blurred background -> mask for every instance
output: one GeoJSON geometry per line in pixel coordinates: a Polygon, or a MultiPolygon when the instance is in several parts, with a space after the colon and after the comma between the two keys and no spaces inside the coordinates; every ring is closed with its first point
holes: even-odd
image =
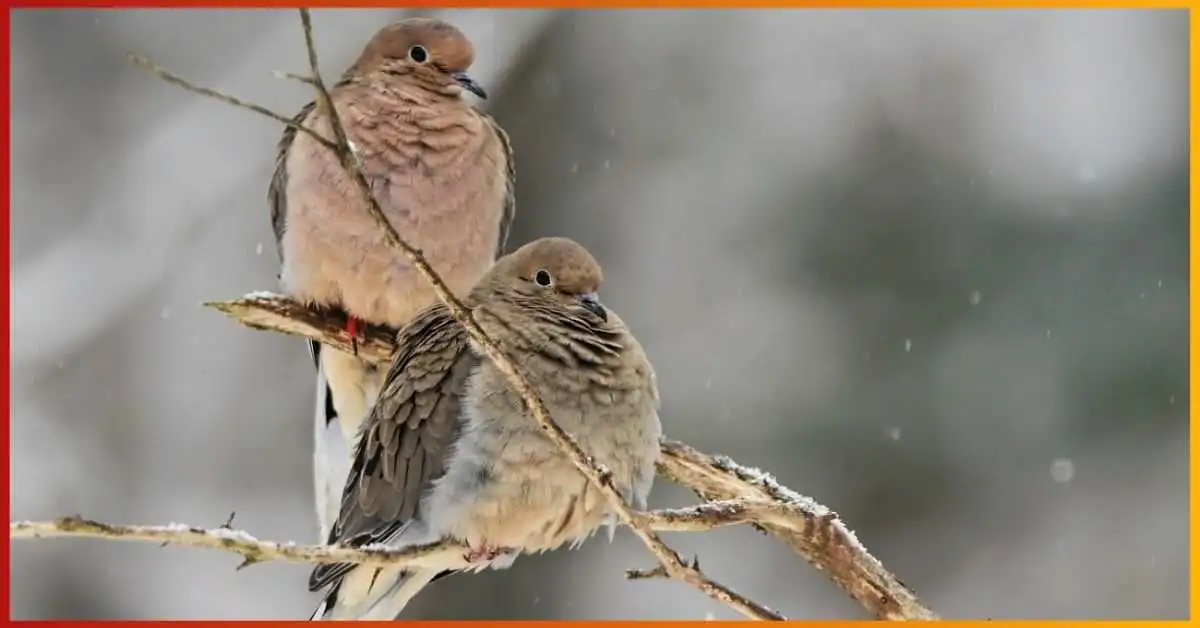
{"type": "MultiPolygon", "coordinates": [[[[591,248],[606,268],[605,301],[633,326],[657,366],[668,436],[773,472],[782,483],[837,510],[874,554],[945,617],[1182,618],[1187,613],[1187,465],[1188,25],[1185,11],[795,11],[625,12],[441,11],[476,42],[476,76],[492,95],[486,106],[513,135],[519,175],[515,245],[543,235],[567,235],[591,248]]],[[[295,11],[146,11],[14,11],[12,29],[12,518],[39,519],[78,513],[110,522],[220,525],[236,510],[235,526],[266,540],[316,542],[310,465],[313,370],[301,341],[248,330],[199,304],[276,286],[277,259],[265,196],[281,127],[266,118],[185,92],[132,67],[123,55],[133,50],[198,83],[226,91],[290,115],[311,99],[306,87],[271,74],[307,70],[295,11]]],[[[15,542],[10,586],[16,618],[307,618],[319,597],[307,592],[304,565],[267,564],[235,572],[239,558],[222,552],[93,541],[15,542]]],[[[509,571],[443,580],[407,608],[409,618],[732,618],[734,613],[670,581],[625,582],[623,569],[652,566],[652,557],[624,530],[612,545],[596,538],[578,552],[523,558],[509,571]]],[[[720,580],[793,618],[862,618],[864,612],[802,559],[747,528],[667,538],[720,580]]],[[[315,30],[327,77],[338,75],[374,31],[404,10],[314,11],[315,30]]],[[[695,498],[663,481],[653,504],[682,506],[695,498]]]]}

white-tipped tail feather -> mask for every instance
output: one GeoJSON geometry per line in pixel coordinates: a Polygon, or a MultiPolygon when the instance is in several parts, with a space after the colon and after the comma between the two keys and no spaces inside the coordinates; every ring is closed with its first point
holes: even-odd
{"type": "Polygon", "coordinates": [[[316,385],[316,399],[314,415],[314,481],[316,508],[320,530],[319,540],[324,543],[329,537],[330,530],[339,515],[342,494],[352,461],[350,447],[343,434],[336,416],[330,417],[331,408],[330,391],[323,364],[318,359],[316,385]]]}
{"type": "Polygon", "coordinates": [[[411,599],[434,579],[443,570],[437,569],[420,569],[409,571],[385,568],[378,570],[360,568],[348,574],[345,580],[334,587],[313,613],[310,621],[337,620],[379,620],[388,621],[396,619],[411,599]]]}

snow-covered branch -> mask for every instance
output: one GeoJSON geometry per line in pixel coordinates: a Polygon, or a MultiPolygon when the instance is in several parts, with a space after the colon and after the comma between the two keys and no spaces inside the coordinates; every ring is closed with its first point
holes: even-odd
{"type": "Polygon", "coordinates": [[[108,524],[74,516],[44,522],[22,521],[10,522],[10,539],[22,539],[63,537],[77,537],[113,540],[153,542],[161,544],[224,550],[241,555],[244,559],[238,569],[260,562],[277,561],[314,564],[329,563],[355,563],[396,566],[403,565],[421,566],[422,562],[448,552],[464,552],[466,547],[447,543],[440,543],[397,550],[384,547],[349,548],[334,546],[302,545],[261,541],[246,533],[227,526],[207,529],[176,523],[161,526],[108,524]]]}

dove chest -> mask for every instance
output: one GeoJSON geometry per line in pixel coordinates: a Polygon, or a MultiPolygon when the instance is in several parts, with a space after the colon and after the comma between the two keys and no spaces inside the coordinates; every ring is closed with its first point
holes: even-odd
{"type": "MultiPolygon", "coordinates": [[[[610,516],[607,502],[528,415],[500,373],[485,362],[470,379],[464,398],[463,430],[443,480],[431,498],[444,500],[451,517],[441,524],[448,533],[471,544],[521,548],[527,551],[545,551],[567,543],[579,543],[593,533],[610,516]]],[[[651,486],[661,430],[653,401],[648,395],[638,390],[604,391],[604,395],[580,394],[549,381],[534,382],[555,421],[575,438],[582,448],[613,473],[613,483],[628,500],[643,501],[651,486]],[[603,396],[605,404],[594,401],[603,396]]]]}
{"type": "MultiPolygon", "coordinates": [[[[412,107],[373,99],[343,99],[338,104],[348,137],[360,158],[361,167],[384,214],[402,237],[421,251],[454,292],[465,294],[495,259],[507,195],[507,153],[491,126],[461,102],[454,108],[413,113],[412,107]]],[[[404,255],[387,244],[382,230],[369,213],[361,193],[331,152],[300,132],[285,157],[287,209],[281,242],[283,290],[305,302],[339,306],[360,319],[399,326],[436,299],[432,290],[404,255]]],[[[332,136],[323,118],[310,125],[327,138],[332,136]]]]}

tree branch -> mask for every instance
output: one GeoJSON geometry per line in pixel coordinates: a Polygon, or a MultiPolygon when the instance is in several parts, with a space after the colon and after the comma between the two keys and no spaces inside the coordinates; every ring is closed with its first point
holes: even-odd
{"type": "MultiPolygon", "coordinates": [[[[466,545],[447,541],[402,549],[391,548],[381,545],[355,548],[332,545],[303,545],[262,541],[243,531],[233,529],[230,522],[220,527],[208,529],[177,523],[159,526],[109,524],[77,516],[72,516],[49,521],[19,521],[10,523],[10,539],[69,538],[86,538],[161,543],[164,547],[169,545],[222,550],[240,555],[245,559],[238,569],[262,562],[282,562],[308,564],[352,563],[385,566],[422,566],[431,557],[436,558],[443,553],[460,553],[471,549],[466,545]]],[[[656,511],[642,514],[641,518],[653,529],[665,531],[704,530],[743,522],[734,515],[722,522],[720,513],[708,513],[707,503],[703,511],[689,516],[686,509],[656,511]],[[702,518],[708,525],[687,525],[689,518],[702,518]]]]}
{"type": "Polygon", "coordinates": [[[287,126],[307,134],[320,144],[330,149],[335,149],[335,145],[329,140],[294,120],[256,104],[244,101],[240,99],[209,88],[197,86],[155,64],[144,56],[127,52],[127,56],[132,63],[169,83],[179,86],[194,93],[216,99],[231,105],[251,111],[270,118],[287,126]]]}
{"type": "Polygon", "coordinates": [[[74,516],[46,522],[19,521],[10,523],[10,539],[66,537],[99,538],[113,540],[157,542],[164,546],[171,545],[225,550],[241,555],[244,559],[237,569],[261,562],[276,561],[314,564],[337,563],[354,563],[384,566],[421,565],[431,557],[435,558],[448,552],[461,552],[468,549],[462,545],[445,542],[407,548],[400,550],[383,546],[372,546],[357,548],[305,545],[261,541],[244,532],[225,527],[206,529],[180,524],[157,526],[107,524],[74,516]]]}
{"type": "Polygon", "coordinates": [[[689,507],[673,509],[663,509],[645,513],[642,517],[653,530],[661,532],[701,532],[734,525],[748,523],[761,524],[769,522],[780,522],[809,516],[804,509],[787,504],[737,498],[712,501],[689,507]]]}
{"type": "MultiPolygon", "coordinates": [[[[163,525],[128,525],[104,523],[76,515],[49,521],[24,521],[10,522],[10,539],[71,538],[86,538],[161,543],[163,547],[170,545],[228,551],[242,556],[245,560],[239,568],[263,562],[282,562],[306,564],[348,563],[387,566],[421,566],[431,556],[436,557],[443,552],[459,553],[470,549],[467,545],[448,541],[402,549],[391,548],[381,545],[354,548],[334,545],[303,545],[262,541],[246,532],[232,529],[232,519],[223,526],[208,529],[179,523],[163,525]]],[[[678,509],[666,509],[638,514],[639,519],[652,530],[671,532],[703,531],[736,524],[757,521],[755,514],[773,512],[775,505],[741,500],[727,500],[678,509]]]]}
{"type": "Polygon", "coordinates": [[[780,485],[773,477],[759,470],[743,466],[726,457],[704,454],[680,442],[665,441],[658,471],[661,476],[691,489],[705,500],[741,499],[772,504],[762,517],[753,519],[755,526],[781,539],[817,569],[827,573],[833,581],[875,617],[890,620],[935,620],[939,617],[920,601],[914,592],[883,566],[857,539],[853,532],[829,509],[780,485]],[[785,511],[774,510],[778,506],[784,507],[785,511]]]}
{"type": "Polygon", "coordinates": [[[375,365],[387,367],[395,348],[396,330],[381,326],[360,323],[356,347],[352,346],[352,339],[346,331],[347,316],[340,310],[322,310],[308,307],[282,296],[266,292],[256,292],[231,301],[203,303],[205,307],[216,309],[252,329],[278,332],[298,337],[318,339],[321,343],[349,353],[355,348],[358,357],[375,365]]]}

